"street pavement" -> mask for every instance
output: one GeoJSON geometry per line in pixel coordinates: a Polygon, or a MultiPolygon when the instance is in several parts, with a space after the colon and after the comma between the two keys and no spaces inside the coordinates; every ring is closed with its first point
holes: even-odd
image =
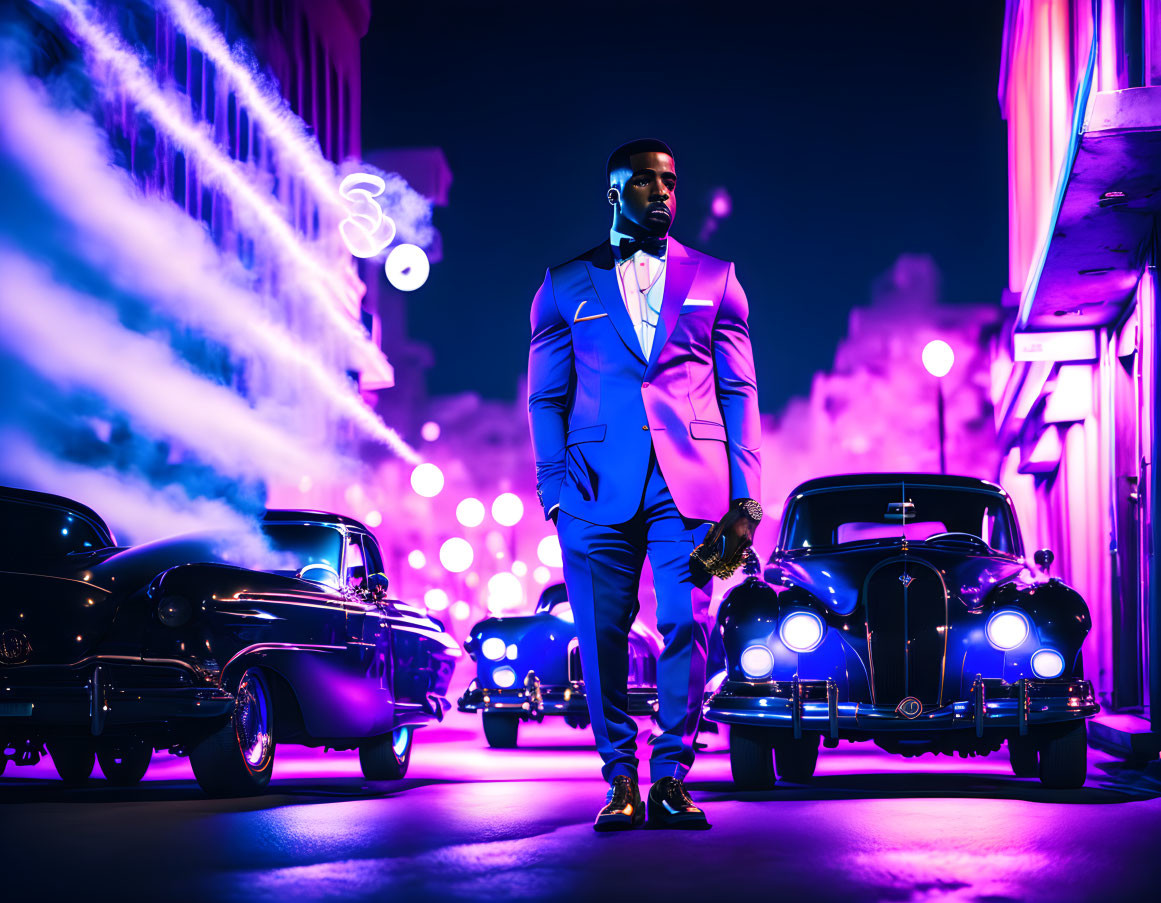
{"type": "Polygon", "coordinates": [[[66,791],[47,758],[31,769],[10,766],[0,778],[0,899],[11,900],[289,901],[294,900],[583,900],[604,899],[882,901],[1107,901],[1156,899],[1161,878],[1161,785],[1153,771],[1133,768],[1093,749],[1087,786],[1077,791],[1046,791],[1036,780],[1013,778],[1005,751],[985,758],[893,757],[864,742],[821,751],[817,776],[809,786],[784,785],[769,793],[739,792],[732,787],[724,735],[710,735],[687,784],[714,824],[710,832],[637,831],[596,835],[590,823],[605,794],[591,738],[556,721],[522,727],[519,750],[488,750],[477,718],[452,711],[444,723],[418,732],[409,774],[403,782],[365,782],[356,755],[279,746],[271,790],[262,797],[208,800],[195,785],[187,761],[160,753],[141,786],[124,791],[107,786],[97,769],[88,787],[66,791]]]}

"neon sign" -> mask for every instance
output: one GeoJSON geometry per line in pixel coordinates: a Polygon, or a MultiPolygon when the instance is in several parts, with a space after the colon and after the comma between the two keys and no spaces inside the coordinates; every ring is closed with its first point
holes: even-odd
{"type": "MultiPolygon", "coordinates": [[[[339,185],[339,193],[347,204],[347,216],[339,223],[339,231],[347,248],[352,255],[364,259],[376,257],[386,249],[394,239],[397,231],[394,220],[385,213],[378,199],[385,191],[385,181],[380,177],[370,173],[357,172],[346,176],[339,185]]],[[[404,243],[393,249],[384,263],[385,274],[392,286],[401,291],[414,291],[426,283],[430,270],[430,263],[424,251],[416,245],[404,243]]]]}

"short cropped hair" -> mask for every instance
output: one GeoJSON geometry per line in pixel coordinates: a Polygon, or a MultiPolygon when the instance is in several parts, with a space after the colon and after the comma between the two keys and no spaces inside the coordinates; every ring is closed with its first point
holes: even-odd
{"type": "Polygon", "coordinates": [[[615,149],[608,159],[606,170],[607,181],[611,184],[613,173],[621,169],[631,169],[630,159],[632,155],[649,152],[663,153],[673,157],[672,149],[663,141],[655,138],[642,138],[624,144],[615,149]]]}

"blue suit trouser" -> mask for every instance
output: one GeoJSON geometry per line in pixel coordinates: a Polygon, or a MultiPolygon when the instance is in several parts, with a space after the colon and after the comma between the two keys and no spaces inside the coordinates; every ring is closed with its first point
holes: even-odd
{"type": "Polygon", "coordinates": [[[557,520],[565,580],[577,632],[587,703],[597,748],[603,760],[602,774],[607,781],[618,775],[637,776],[636,724],[628,712],[628,635],[638,608],[639,585],[646,555],[652,567],[657,603],[657,628],[665,643],[657,665],[658,713],[650,760],[650,781],[666,776],[684,778],[692,764],[706,678],[709,594],[707,576],[695,577],[690,566],[690,553],[708,530],[708,523],[684,519],[678,511],[652,454],[642,500],[636,515],[627,523],[609,526],[593,524],[560,511],[557,520]]]}

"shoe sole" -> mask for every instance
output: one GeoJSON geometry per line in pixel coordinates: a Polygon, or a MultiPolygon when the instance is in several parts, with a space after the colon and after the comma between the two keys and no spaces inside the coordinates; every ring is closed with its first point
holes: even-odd
{"type": "Polygon", "coordinates": [[[712,827],[704,815],[671,815],[667,813],[655,817],[650,811],[645,827],[654,830],[707,830],[712,827]]]}
{"type": "Polygon", "coordinates": [[[646,820],[644,812],[639,816],[635,815],[630,817],[618,816],[610,817],[602,821],[595,821],[593,827],[596,832],[613,832],[630,830],[642,826],[646,820]]]}

